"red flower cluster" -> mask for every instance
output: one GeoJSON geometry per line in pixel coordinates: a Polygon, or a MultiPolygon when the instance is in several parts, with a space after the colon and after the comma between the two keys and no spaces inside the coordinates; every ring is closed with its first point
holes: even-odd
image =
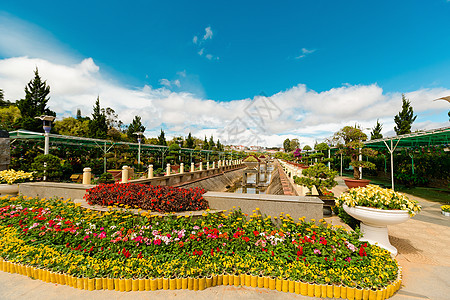
{"type": "Polygon", "coordinates": [[[202,194],[205,193],[205,189],[194,188],[186,189],[167,186],[153,186],[149,185],[128,183],[129,184],[101,184],[88,190],[84,197],[89,204],[96,204],[105,206],[121,204],[135,208],[139,208],[159,212],[173,212],[197,210],[208,209],[208,202],[203,198],[202,194]]]}

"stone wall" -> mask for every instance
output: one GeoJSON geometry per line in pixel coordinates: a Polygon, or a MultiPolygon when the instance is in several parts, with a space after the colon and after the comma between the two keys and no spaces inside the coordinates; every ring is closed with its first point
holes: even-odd
{"type": "Polygon", "coordinates": [[[228,210],[240,207],[242,211],[247,214],[252,215],[254,210],[258,207],[261,214],[273,217],[279,215],[282,211],[284,214],[288,214],[296,221],[303,216],[307,220],[313,219],[318,220],[323,217],[323,201],[316,197],[292,196],[279,195],[257,194],[224,193],[222,192],[208,192],[203,195],[208,202],[211,209],[224,210],[228,210]]]}
{"type": "Polygon", "coordinates": [[[9,133],[6,131],[0,130],[0,171],[8,169],[8,167],[10,163],[10,142],[9,133]]]}

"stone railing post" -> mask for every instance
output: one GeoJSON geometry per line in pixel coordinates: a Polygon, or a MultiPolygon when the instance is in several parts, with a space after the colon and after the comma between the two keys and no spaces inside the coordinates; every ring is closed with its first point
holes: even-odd
{"type": "Polygon", "coordinates": [[[199,170],[202,171],[203,169],[203,162],[200,162],[199,165],[199,170]]]}
{"type": "Polygon", "coordinates": [[[169,176],[171,173],[171,168],[170,163],[167,163],[166,170],[166,176],[169,176]]]}
{"type": "Polygon", "coordinates": [[[184,173],[184,163],[180,163],[180,166],[179,173],[182,174],[184,173]]]}
{"type": "Polygon", "coordinates": [[[209,162],[208,160],[206,167],[207,170],[211,169],[210,168],[209,162]]]}
{"type": "Polygon", "coordinates": [[[212,165],[212,169],[215,169],[215,161],[213,161],[212,165]]]}
{"type": "Polygon", "coordinates": [[[83,177],[82,184],[91,184],[91,176],[92,176],[91,172],[91,168],[87,167],[83,169],[83,177]]]}
{"type": "Polygon", "coordinates": [[[191,164],[190,172],[194,172],[195,170],[195,166],[193,162],[191,164]]]}
{"type": "Polygon", "coordinates": [[[129,182],[128,181],[128,175],[129,171],[128,166],[123,166],[122,169],[122,181],[120,182],[125,183],[129,182]]]}
{"type": "Polygon", "coordinates": [[[150,164],[148,170],[148,178],[151,179],[152,179],[154,175],[153,174],[153,166],[154,165],[150,164]]]}

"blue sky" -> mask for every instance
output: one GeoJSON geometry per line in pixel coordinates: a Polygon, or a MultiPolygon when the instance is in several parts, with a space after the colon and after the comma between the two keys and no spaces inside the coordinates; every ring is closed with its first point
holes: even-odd
{"type": "Polygon", "coordinates": [[[130,122],[134,114],[142,114],[147,127],[147,136],[165,128],[172,136],[190,131],[200,136],[214,134],[218,136],[220,131],[262,93],[283,112],[277,118],[267,119],[265,128],[252,123],[247,114],[241,115],[247,134],[258,136],[259,144],[280,145],[285,137],[297,138],[308,143],[325,138],[344,125],[359,123],[363,127],[373,127],[377,118],[383,121],[385,134],[392,133],[394,116],[401,107],[401,93],[406,93],[418,115],[416,129],[448,125],[448,103],[430,100],[449,95],[450,81],[450,27],[448,21],[450,2],[443,0],[427,1],[286,1],[279,3],[264,1],[227,1],[222,2],[200,1],[136,1],[126,4],[122,1],[81,1],[71,2],[39,1],[3,1],[0,10],[0,67],[0,87],[12,101],[23,96],[23,88],[37,65],[54,92],[50,105],[59,109],[58,116],[73,115],[79,106],[89,113],[97,93],[106,105],[114,108],[125,122],[130,122]],[[356,103],[356,109],[326,111],[331,107],[343,108],[356,103]],[[81,83],[85,81],[93,84],[89,89],[81,83]],[[199,115],[185,113],[190,109],[197,111],[199,115]],[[61,72],[67,75],[66,82],[59,76],[61,72]],[[112,94],[111,87],[121,89],[112,94]],[[24,72],[16,75],[18,68],[24,72]]]}

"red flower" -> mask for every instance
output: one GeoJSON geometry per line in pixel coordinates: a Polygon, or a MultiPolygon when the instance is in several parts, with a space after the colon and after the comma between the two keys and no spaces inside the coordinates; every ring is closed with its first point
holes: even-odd
{"type": "Polygon", "coordinates": [[[241,238],[246,242],[250,241],[249,240],[249,239],[250,238],[246,237],[241,238]]]}
{"type": "Polygon", "coordinates": [[[257,231],[253,231],[253,234],[256,236],[260,235],[259,234],[259,232],[257,231]]]}
{"type": "Polygon", "coordinates": [[[299,246],[299,250],[297,252],[297,256],[302,256],[303,252],[303,247],[299,246]]]}
{"type": "Polygon", "coordinates": [[[367,256],[367,254],[362,244],[359,251],[359,255],[362,256],[360,257],[367,256]]]}

